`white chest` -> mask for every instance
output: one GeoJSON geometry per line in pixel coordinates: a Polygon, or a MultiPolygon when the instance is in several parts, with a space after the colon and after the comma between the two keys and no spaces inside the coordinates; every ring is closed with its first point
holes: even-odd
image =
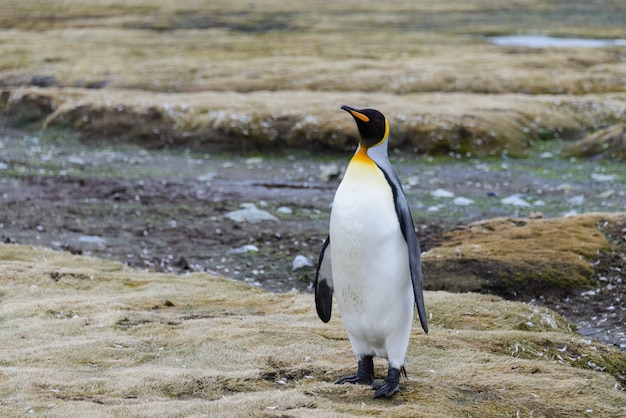
{"type": "Polygon", "coordinates": [[[330,223],[331,242],[341,247],[349,247],[355,250],[361,247],[366,248],[384,243],[392,235],[399,231],[399,225],[396,214],[392,191],[383,174],[376,166],[372,167],[361,164],[351,164],[336,192],[333,202],[330,223]]]}
{"type": "Polygon", "coordinates": [[[410,285],[407,246],[401,231],[396,212],[392,191],[383,174],[376,166],[372,167],[361,164],[351,164],[336,193],[331,213],[330,226],[331,258],[335,290],[342,312],[351,310],[360,311],[360,304],[367,303],[370,298],[378,299],[388,293],[393,293],[381,299],[392,299],[396,295],[403,294],[410,285]]]}

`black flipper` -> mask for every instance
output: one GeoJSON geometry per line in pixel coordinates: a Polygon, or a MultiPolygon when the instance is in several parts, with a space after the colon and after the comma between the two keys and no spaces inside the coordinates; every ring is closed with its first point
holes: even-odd
{"type": "Polygon", "coordinates": [[[320,319],[326,323],[331,319],[333,288],[330,249],[330,239],[328,236],[322,247],[318,261],[315,282],[315,301],[317,313],[320,319]]]}
{"type": "Polygon", "coordinates": [[[415,232],[414,224],[411,213],[399,180],[393,170],[389,167],[390,172],[388,172],[379,165],[387,180],[392,190],[394,198],[396,212],[398,217],[402,233],[407,243],[409,256],[410,271],[415,301],[422,327],[427,334],[428,332],[428,326],[422,288],[423,282],[420,247],[415,232]]]}
{"type": "Polygon", "coordinates": [[[343,384],[347,383],[354,384],[370,385],[373,384],[374,378],[374,373],[373,356],[364,356],[358,363],[358,369],[356,375],[347,376],[340,379],[334,383],[339,384],[343,384]]]}
{"type": "Polygon", "coordinates": [[[400,377],[401,373],[406,375],[404,368],[400,369],[389,367],[387,377],[384,381],[382,385],[373,387],[375,391],[373,398],[377,398],[382,397],[388,398],[392,396],[399,391],[400,387],[400,377]]]}

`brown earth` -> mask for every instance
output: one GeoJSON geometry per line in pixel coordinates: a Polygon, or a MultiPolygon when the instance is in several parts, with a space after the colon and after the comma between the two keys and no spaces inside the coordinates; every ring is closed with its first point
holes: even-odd
{"type": "MultiPolygon", "coordinates": [[[[338,180],[324,181],[319,177],[322,168],[334,165],[344,167],[349,157],[289,155],[254,157],[200,154],[178,151],[149,151],[132,147],[86,146],[67,137],[41,138],[16,131],[4,131],[0,137],[1,162],[0,179],[0,236],[4,242],[40,245],[82,254],[121,260],[130,266],[175,273],[205,271],[251,283],[275,292],[310,291],[315,269],[311,266],[292,271],[292,260],[302,254],[314,263],[326,233],[330,205],[338,180]],[[237,208],[246,201],[275,215],[278,220],[255,223],[237,223],[224,216],[237,208]]],[[[549,157],[547,152],[525,161],[500,159],[477,161],[434,160],[430,158],[406,159],[397,154],[392,159],[405,186],[424,252],[443,244],[450,230],[474,221],[504,216],[544,216],[550,219],[568,212],[619,211],[626,207],[626,196],[619,189],[622,166],[609,166],[618,182],[602,181],[588,175],[598,170],[591,161],[571,162],[549,157]],[[472,205],[459,205],[430,194],[440,188],[474,200],[472,205]],[[520,194],[537,206],[521,207],[502,205],[500,198],[520,194]]],[[[624,348],[624,248],[597,257],[597,264],[609,260],[612,271],[592,274],[582,288],[550,295],[496,291],[497,293],[556,308],[584,334],[624,348]]],[[[493,291],[434,280],[426,277],[427,289],[493,291]]],[[[469,266],[475,277],[490,277],[483,264],[469,266]]],[[[605,234],[617,243],[623,242],[623,229],[605,234]]],[[[425,272],[436,266],[425,257],[425,272]]]]}

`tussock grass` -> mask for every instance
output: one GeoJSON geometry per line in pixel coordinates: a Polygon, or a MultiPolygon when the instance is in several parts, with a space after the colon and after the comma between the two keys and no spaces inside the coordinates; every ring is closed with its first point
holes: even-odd
{"type": "Polygon", "coordinates": [[[167,147],[184,146],[201,149],[249,151],[297,148],[312,150],[324,149],[341,150],[353,147],[356,142],[354,126],[337,110],[342,103],[358,103],[362,106],[375,106],[389,115],[392,127],[391,146],[417,153],[452,154],[471,157],[507,154],[520,157],[526,155],[536,142],[556,137],[568,140],[581,138],[586,130],[623,117],[624,95],[574,97],[568,96],[532,96],[512,94],[485,96],[477,104],[475,95],[460,93],[449,94],[427,93],[398,96],[391,94],[290,91],[241,93],[230,92],[181,93],[176,95],[120,90],[99,90],[44,88],[31,87],[5,92],[0,98],[0,112],[15,125],[75,130],[84,141],[104,141],[139,144],[148,147],[167,147]],[[593,114],[587,113],[585,104],[590,100],[597,101],[593,114]]]}
{"type": "MultiPolygon", "coordinates": [[[[130,270],[118,263],[25,246],[1,245],[0,250],[0,332],[4,347],[0,354],[0,408],[5,416],[19,416],[31,412],[48,416],[267,416],[348,416],[365,414],[451,416],[508,414],[561,415],[584,415],[590,410],[599,415],[614,416],[624,413],[623,375],[626,361],[623,353],[577,337],[559,315],[549,310],[484,295],[426,292],[432,332],[426,336],[416,330],[410,342],[407,367],[409,375],[397,397],[388,401],[372,400],[369,388],[333,385],[333,381],[356,366],[338,314],[329,324],[320,323],[315,314],[311,295],[285,294],[275,295],[233,281],[202,274],[175,276],[130,270]]],[[[383,376],[385,363],[376,364],[377,373],[383,376]]]]}

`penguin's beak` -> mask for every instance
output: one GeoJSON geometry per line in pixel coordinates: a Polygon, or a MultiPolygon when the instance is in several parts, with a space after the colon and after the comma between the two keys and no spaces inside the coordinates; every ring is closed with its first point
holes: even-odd
{"type": "Polygon", "coordinates": [[[369,118],[365,115],[364,114],[359,112],[358,110],[347,105],[343,105],[342,104],[341,109],[346,111],[350,113],[355,119],[359,119],[363,122],[369,122],[369,118]]]}

